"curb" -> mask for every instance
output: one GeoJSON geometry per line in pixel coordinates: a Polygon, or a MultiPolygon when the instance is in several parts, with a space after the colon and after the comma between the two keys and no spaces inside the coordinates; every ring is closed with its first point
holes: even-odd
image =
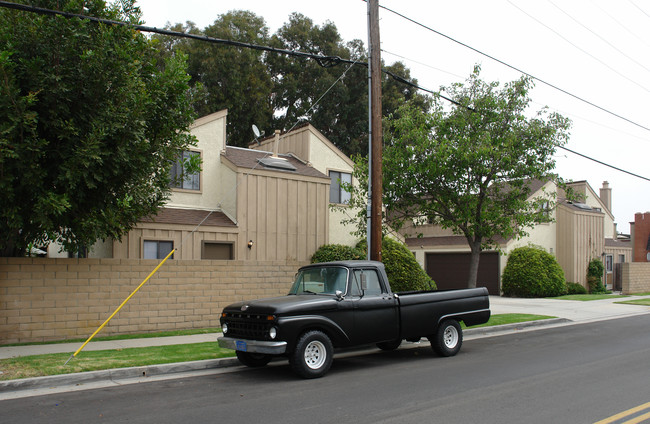
{"type": "MultiPolygon", "coordinates": [[[[0,381],[0,393],[47,388],[58,386],[64,386],[79,385],[102,381],[120,380],[151,377],[170,374],[241,366],[241,362],[235,357],[224,358],[145,366],[94,371],[39,377],[0,381]]],[[[571,320],[563,318],[549,319],[487,327],[465,329],[463,333],[467,335],[487,335],[506,332],[512,332],[531,327],[541,327],[570,322],[571,320]]]]}
{"type": "Polygon", "coordinates": [[[542,327],[573,322],[572,320],[565,318],[552,318],[540,320],[522,322],[520,323],[506,324],[495,326],[466,329],[462,332],[466,335],[487,335],[505,332],[512,332],[532,327],[542,327]]]}
{"type": "Polygon", "coordinates": [[[165,364],[95,371],[39,377],[0,381],[0,393],[14,391],[46,388],[55,386],[78,385],[101,381],[149,377],[178,373],[223,368],[241,365],[236,357],[165,364]]]}

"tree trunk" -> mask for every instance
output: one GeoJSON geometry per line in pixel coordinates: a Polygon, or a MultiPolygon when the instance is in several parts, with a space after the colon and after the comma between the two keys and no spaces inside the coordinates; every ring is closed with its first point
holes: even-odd
{"type": "Polygon", "coordinates": [[[473,240],[470,244],[471,253],[468,278],[467,285],[468,288],[475,288],[477,285],[478,270],[479,266],[481,250],[481,240],[473,240]]]}

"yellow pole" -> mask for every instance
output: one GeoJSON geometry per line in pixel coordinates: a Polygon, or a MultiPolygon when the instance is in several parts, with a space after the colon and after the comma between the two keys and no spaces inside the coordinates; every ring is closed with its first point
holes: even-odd
{"type": "Polygon", "coordinates": [[[166,261],[177,249],[173,249],[160,263],[142,282],[122,303],[96,331],[84,342],[82,346],[77,349],[66,362],[65,365],[83,349],[93,338],[97,334],[105,327],[108,323],[122,308],[140,289],[158,270],[166,261]]]}

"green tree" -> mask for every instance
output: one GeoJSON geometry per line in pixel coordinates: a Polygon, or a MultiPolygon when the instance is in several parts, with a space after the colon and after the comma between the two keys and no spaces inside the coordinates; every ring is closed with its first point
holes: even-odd
{"type": "MultiPolygon", "coordinates": [[[[68,250],[110,237],[119,238],[143,216],[154,214],[168,197],[171,162],[194,141],[186,131],[193,120],[185,59],[180,55],[163,61],[143,35],[126,27],[93,23],[84,19],[42,15],[6,9],[0,9],[0,182],[0,196],[4,205],[0,210],[0,256],[22,255],[31,243],[61,242],[68,250]]],[[[122,0],[107,7],[102,0],[31,1],[36,6],[138,24],[141,15],[133,0],[122,0]]]]}
{"type": "MultiPolygon", "coordinates": [[[[367,52],[361,40],[353,40],[344,44],[334,23],[327,22],[321,26],[315,25],[312,20],[295,12],[271,39],[274,47],[358,61],[355,65],[343,64],[336,66],[299,57],[280,55],[269,55],[267,59],[274,81],[273,107],[276,112],[274,123],[276,128],[287,130],[296,123],[302,120],[310,122],[348,156],[368,154],[368,84],[367,67],[363,66],[368,61],[367,52]]],[[[384,116],[395,112],[398,106],[409,99],[425,108],[426,97],[417,93],[417,89],[382,73],[383,102],[382,107],[384,116]]],[[[417,80],[411,80],[409,70],[401,61],[388,66],[381,65],[396,76],[417,84],[417,80]]]]}
{"type": "MultiPolygon", "coordinates": [[[[154,36],[156,43],[164,57],[180,53],[188,55],[188,72],[191,77],[190,85],[197,94],[193,106],[198,115],[202,116],[224,109],[228,109],[228,119],[227,136],[229,145],[247,147],[254,137],[250,127],[254,124],[261,128],[269,127],[272,117],[271,95],[272,85],[271,76],[265,63],[265,53],[259,50],[216,44],[193,39],[183,39],[166,36],[154,36]]],[[[248,11],[231,11],[219,16],[212,24],[200,31],[192,22],[172,25],[169,29],[180,32],[259,45],[267,45],[269,41],[268,28],[263,18],[248,11]]]]}
{"type": "Polygon", "coordinates": [[[486,248],[498,248],[497,239],[525,236],[527,227],[551,220],[547,211],[555,205],[552,192],[531,200],[531,181],[557,179],[551,173],[555,163],[553,157],[556,148],[567,141],[570,121],[556,113],[549,113],[544,109],[531,118],[526,115],[532,81],[525,77],[507,84],[500,91],[498,83],[486,83],[479,79],[480,68],[476,67],[466,84],[454,84],[450,87],[440,89],[456,102],[452,107],[443,103],[439,97],[434,98],[432,112],[423,112],[421,107],[407,104],[399,108],[396,115],[388,119],[383,158],[384,202],[390,212],[391,225],[398,227],[407,219],[424,218],[465,237],[471,250],[471,260],[467,287],[475,287],[481,251],[486,248]]]}
{"type": "MultiPolygon", "coordinates": [[[[318,62],[312,59],[271,53],[266,59],[274,82],[273,108],[277,112],[273,125],[279,129],[288,130],[299,121],[309,121],[345,153],[359,148],[359,135],[367,132],[367,111],[363,122],[356,119],[368,106],[363,104],[364,95],[367,99],[367,85],[363,83],[365,68],[346,64],[331,67],[334,63],[318,62]],[[346,74],[339,82],[335,83],[347,69],[346,74]]],[[[362,43],[354,42],[346,46],[343,42],[335,25],[329,21],[320,26],[314,24],[312,20],[298,13],[294,13],[289,16],[289,20],[272,36],[271,43],[273,47],[318,55],[340,57],[346,59],[355,58],[362,62],[366,61],[362,43]]]]}

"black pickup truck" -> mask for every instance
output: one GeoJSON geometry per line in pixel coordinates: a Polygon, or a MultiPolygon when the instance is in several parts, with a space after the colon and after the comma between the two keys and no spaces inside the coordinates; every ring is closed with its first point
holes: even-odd
{"type": "Polygon", "coordinates": [[[392,292],[382,263],[373,261],[343,261],[308,265],[299,269],[289,295],[285,296],[235,303],[224,308],[220,320],[224,336],[218,339],[219,346],[235,350],[240,362],[247,366],[258,367],[267,365],[274,356],[286,355],[293,370],[303,378],[323,377],[332,364],[334,348],[373,344],[384,350],[396,350],[403,340],[416,341],[424,337],[428,338],[435,352],[442,356],[453,356],[461,349],[462,339],[461,321],[470,326],[487,322],[490,316],[488,291],[484,288],[440,291],[392,292]]]}

